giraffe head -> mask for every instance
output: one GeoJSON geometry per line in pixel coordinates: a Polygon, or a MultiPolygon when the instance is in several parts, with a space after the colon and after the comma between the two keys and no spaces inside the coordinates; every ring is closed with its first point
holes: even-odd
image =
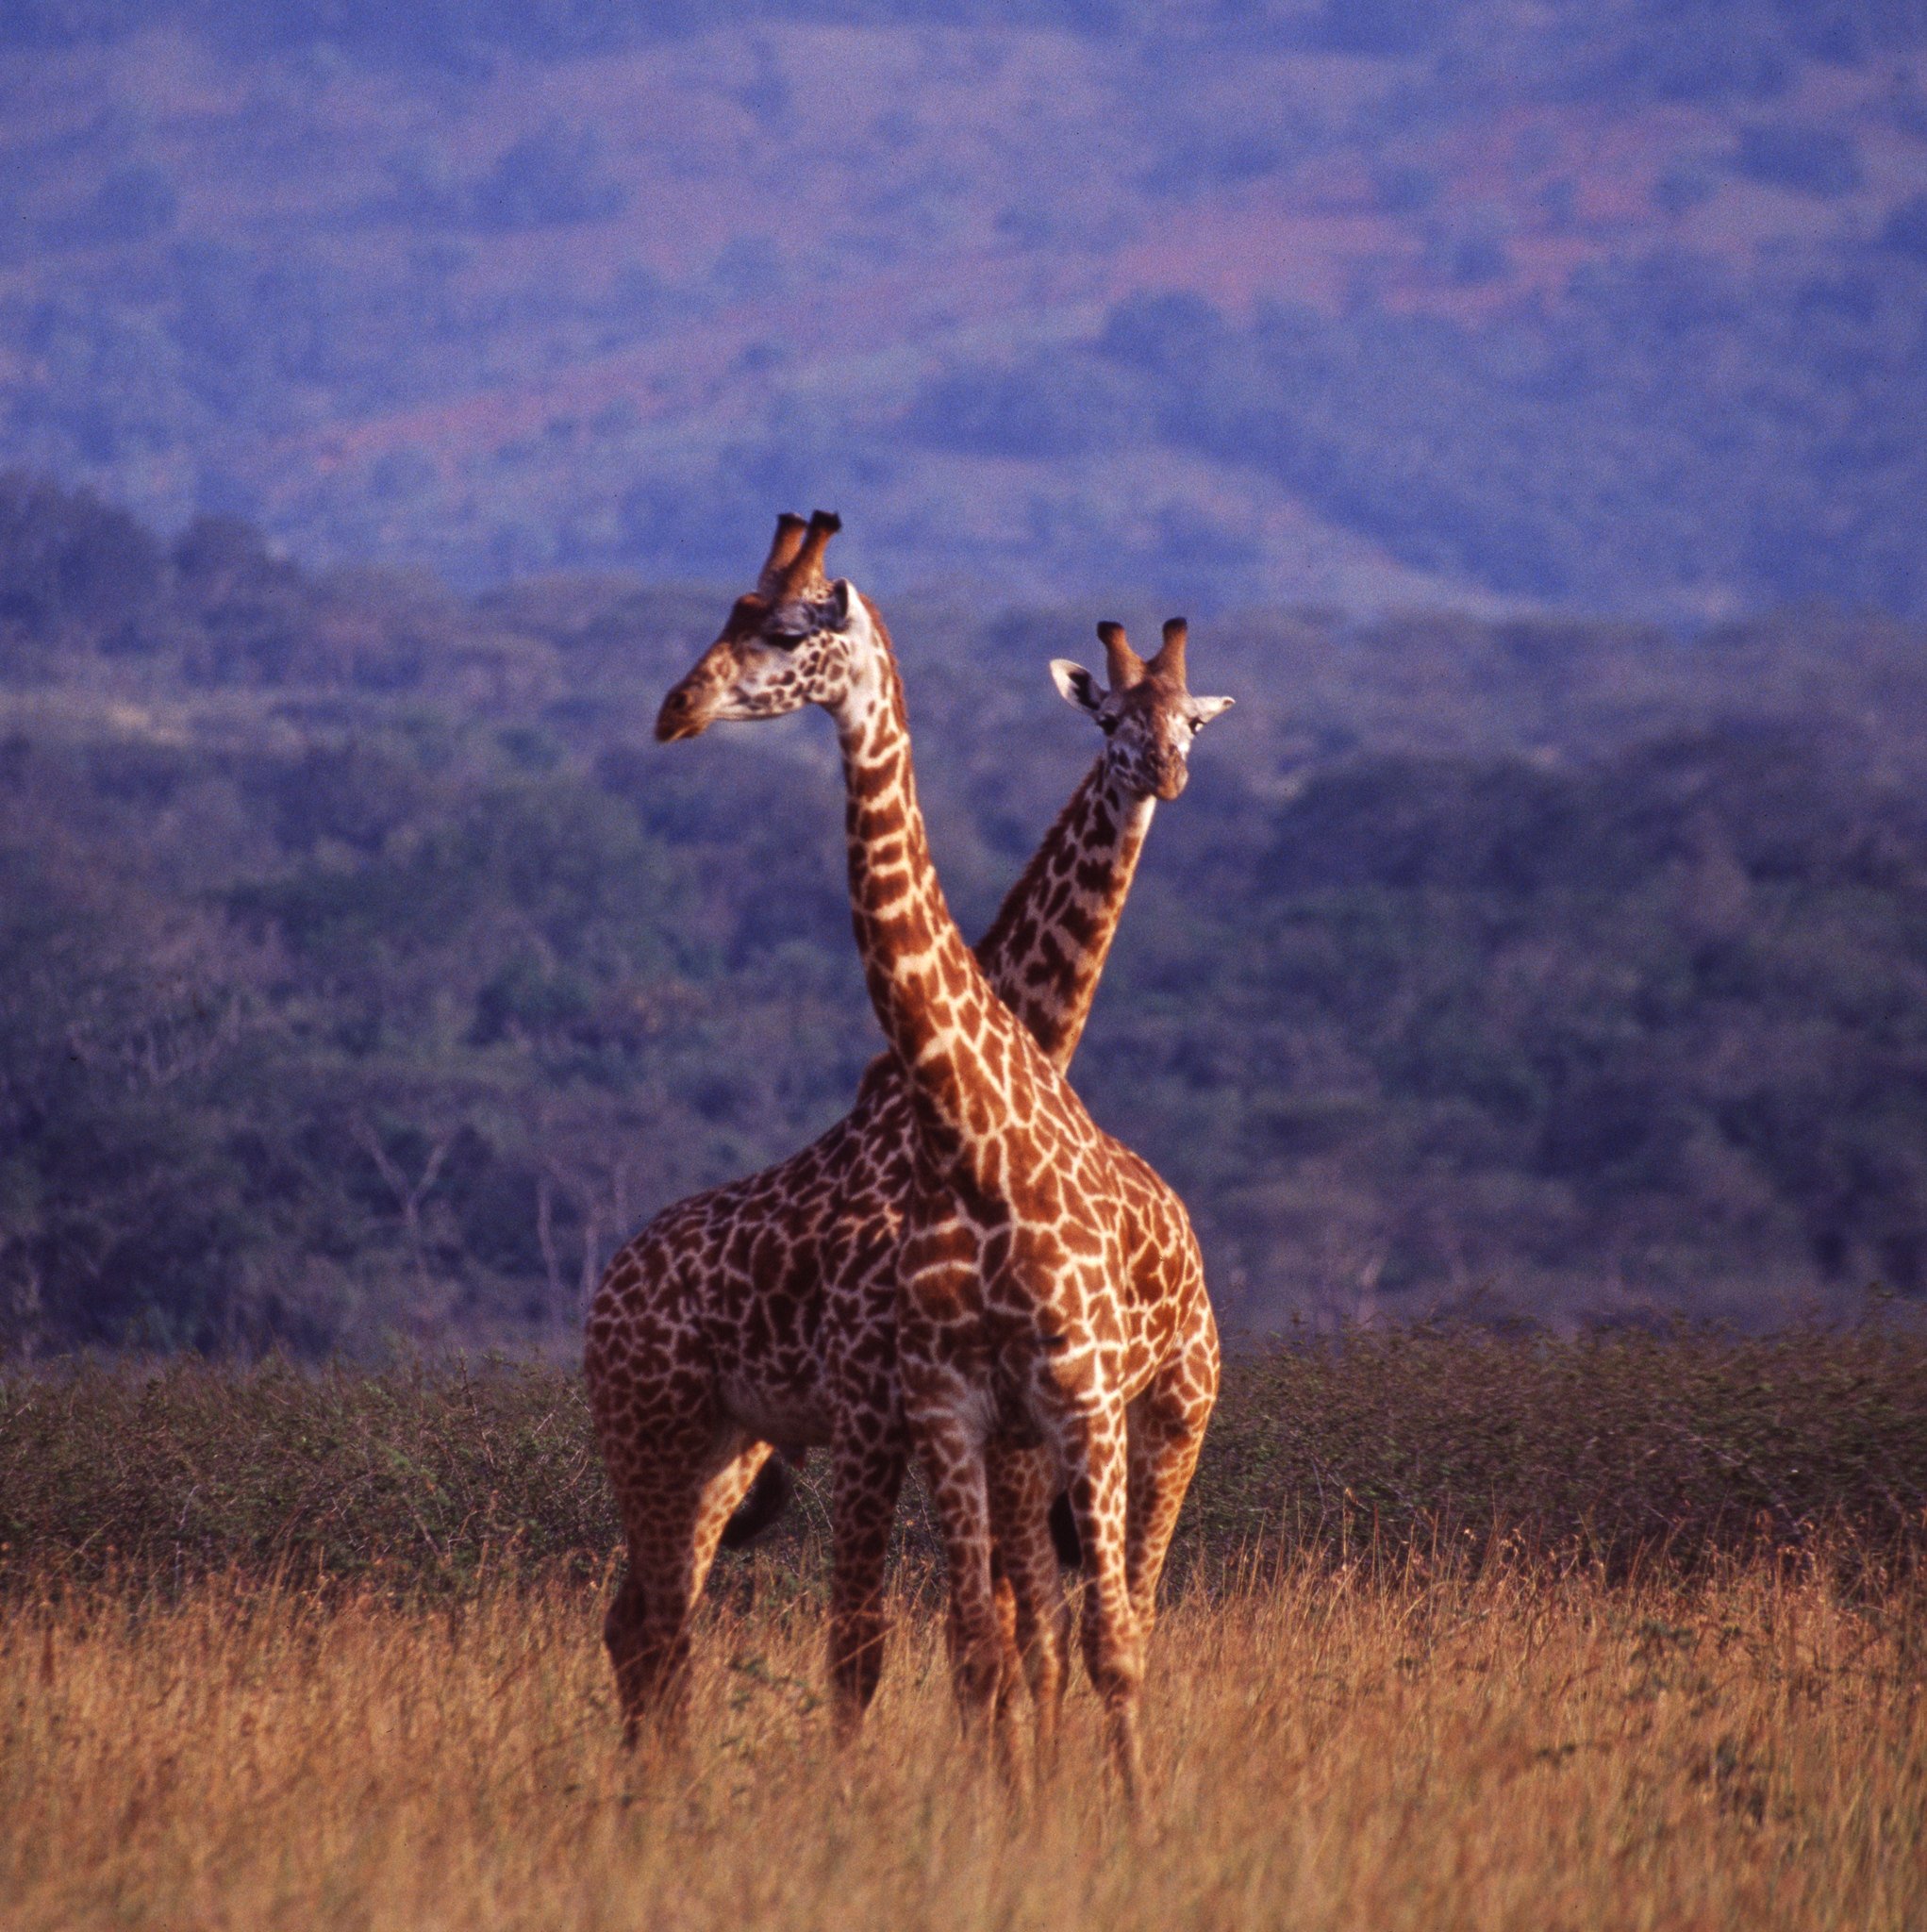
{"type": "Polygon", "coordinates": [[[807,522],[791,513],[782,515],[756,590],[737,599],[721,634],[664,701],[655,727],[657,740],[668,741],[697,736],[712,723],[780,716],[813,703],[835,708],[872,668],[865,647],[872,640],[871,619],[863,601],[847,580],[828,581],[822,567],[827,543],[841,525],[834,512],[816,511],[807,522]]]}
{"type": "Polygon", "coordinates": [[[1172,618],[1163,625],[1161,647],[1148,663],[1134,651],[1121,624],[1101,622],[1096,630],[1106,653],[1110,687],[1107,691],[1089,672],[1069,659],[1053,660],[1051,671],[1065,700],[1088,713],[1107,738],[1105,762],[1127,790],[1141,797],[1175,800],[1188,782],[1190,741],[1204,725],[1235,703],[1229,696],[1192,696],[1188,688],[1186,663],[1188,626],[1184,618],[1172,618]]]}

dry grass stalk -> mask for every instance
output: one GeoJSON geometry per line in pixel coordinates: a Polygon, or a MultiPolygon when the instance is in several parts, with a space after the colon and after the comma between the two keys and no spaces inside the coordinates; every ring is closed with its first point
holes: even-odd
{"type": "Polygon", "coordinates": [[[201,1583],[172,1601],[108,1587],[6,1610],[0,1631],[0,1915],[11,1932],[79,1926],[633,1927],[1911,1927],[1927,1922],[1927,1730],[1921,1707],[1927,1602],[1915,1587],[1850,1598],[1816,1568],[1799,1578],[1759,1564],[1707,1581],[1618,1588],[1504,1571],[1377,1586],[1307,1568],[1180,1601],[1159,1630],[1148,1712],[1155,1793],[1134,1826],[1105,1792],[1089,1692],[1072,1693],[1067,1772],[1020,1821],[994,1790],[959,1778],[939,1639],[930,1618],[907,1608],[872,1728],[848,1758],[834,1753],[821,1690],[821,1617],[798,1605],[713,1610],[700,1646],[695,1741],[682,1759],[622,1756],[591,1596],[571,1583],[487,1585],[472,1603],[399,1607],[370,1592],[328,1601],[233,1577],[201,1583]]]}

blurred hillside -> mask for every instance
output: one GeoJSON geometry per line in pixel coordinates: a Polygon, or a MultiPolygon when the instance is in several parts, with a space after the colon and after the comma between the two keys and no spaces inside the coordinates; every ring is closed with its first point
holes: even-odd
{"type": "Polygon", "coordinates": [[[422,563],[470,588],[558,567],[727,576],[772,501],[835,501],[852,520],[852,565],[889,592],[976,577],[1019,601],[1138,588],[1200,610],[1282,600],[1375,609],[1440,603],[1493,616],[1530,607],[1714,620],[1795,599],[1927,615],[1927,10],[1919,0],[1621,0],[1527,8],[1492,0],[799,0],[785,6],[624,0],[15,0],[0,12],[0,457],[100,489],[174,533],[203,511],[246,516],[308,563],[422,563]]]}
{"type": "MultiPolygon", "coordinates": [[[[0,1343],[23,1350],[91,1342],[376,1351],[385,1339],[566,1338],[603,1258],[657,1206],[787,1153],[842,1111],[876,1041],[848,931],[833,742],[818,718],[659,748],[647,736],[659,695],[712,635],[729,593],[557,576],[470,597],[393,570],[302,571],[238,521],[202,518],[170,542],[100,501],[17,475],[0,480],[0,1343]]],[[[1227,1322],[1250,1327],[1382,1311],[1645,1322],[1672,1308],[1764,1324],[1804,1306],[1849,1310],[1870,1283],[1927,1293],[1927,636],[1889,619],[1797,612],[1682,636],[1630,623],[1412,616],[1358,622],[1285,607],[1197,625],[1194,680],[1240,702],[1201,742],[1187,797],[1161,812],[1075,1078],[1094,1108],[1186,1191],[1227,1322]]],[[[1027,608],[905,596],[887,605],[905,662],[935,848],[961,921],[975,932],[1095,752],[1096,735],[1049,690],[1050,656],[1093,657],[1098,614],[1153,631],[1158,608],[1027,608]]],[[[762,513],[732,533],[741,558],[760,556],[762,513]]]]}

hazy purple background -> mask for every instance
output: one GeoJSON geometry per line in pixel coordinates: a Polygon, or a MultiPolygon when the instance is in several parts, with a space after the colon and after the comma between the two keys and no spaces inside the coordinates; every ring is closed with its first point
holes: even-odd
{"type": "Polygon", "coordinates": [[[1921,610],[1927,434],[1927,73],[1919,4],[1498,5],[1011,6],[389,5],[17,0],[0,32],[0,459],[87,483],[171,527],[209,508],[256,518],[304,558],[421,561],[472,584],[560,565],[734,577],[775,503],[843,510],[851,566],[886,590],[941,581],[1027,600],[1125,584],[1186,603],[1549,604],[1703,619],[1795,598],[1921,610]]]}

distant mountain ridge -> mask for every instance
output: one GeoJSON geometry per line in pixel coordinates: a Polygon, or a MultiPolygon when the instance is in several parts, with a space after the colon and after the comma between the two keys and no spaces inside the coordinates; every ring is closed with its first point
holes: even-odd
{"type": "Polygon", "coordinates": [[[424,563],[472,586],[560,567],[725,575],[773,503],[834,502],[850,516],[853,561],[885,590],[976,578],[1024,599],[1126,586],[1200,608],[1287,600],[1368,609],[1446,603],[1487,612],[1552,606],[1703,622],[1791,599],[1927,611],[1927,11],[1913,0],[1647,0],[1523,9],[1487,0],[1231,6],[845,0],[780,8],[574,0],[221,5],[214,0],[22,0],[0,23],[0,458],[91,484],[174,529],[204,510],[245,514],[306,559],[424,563]]]}

